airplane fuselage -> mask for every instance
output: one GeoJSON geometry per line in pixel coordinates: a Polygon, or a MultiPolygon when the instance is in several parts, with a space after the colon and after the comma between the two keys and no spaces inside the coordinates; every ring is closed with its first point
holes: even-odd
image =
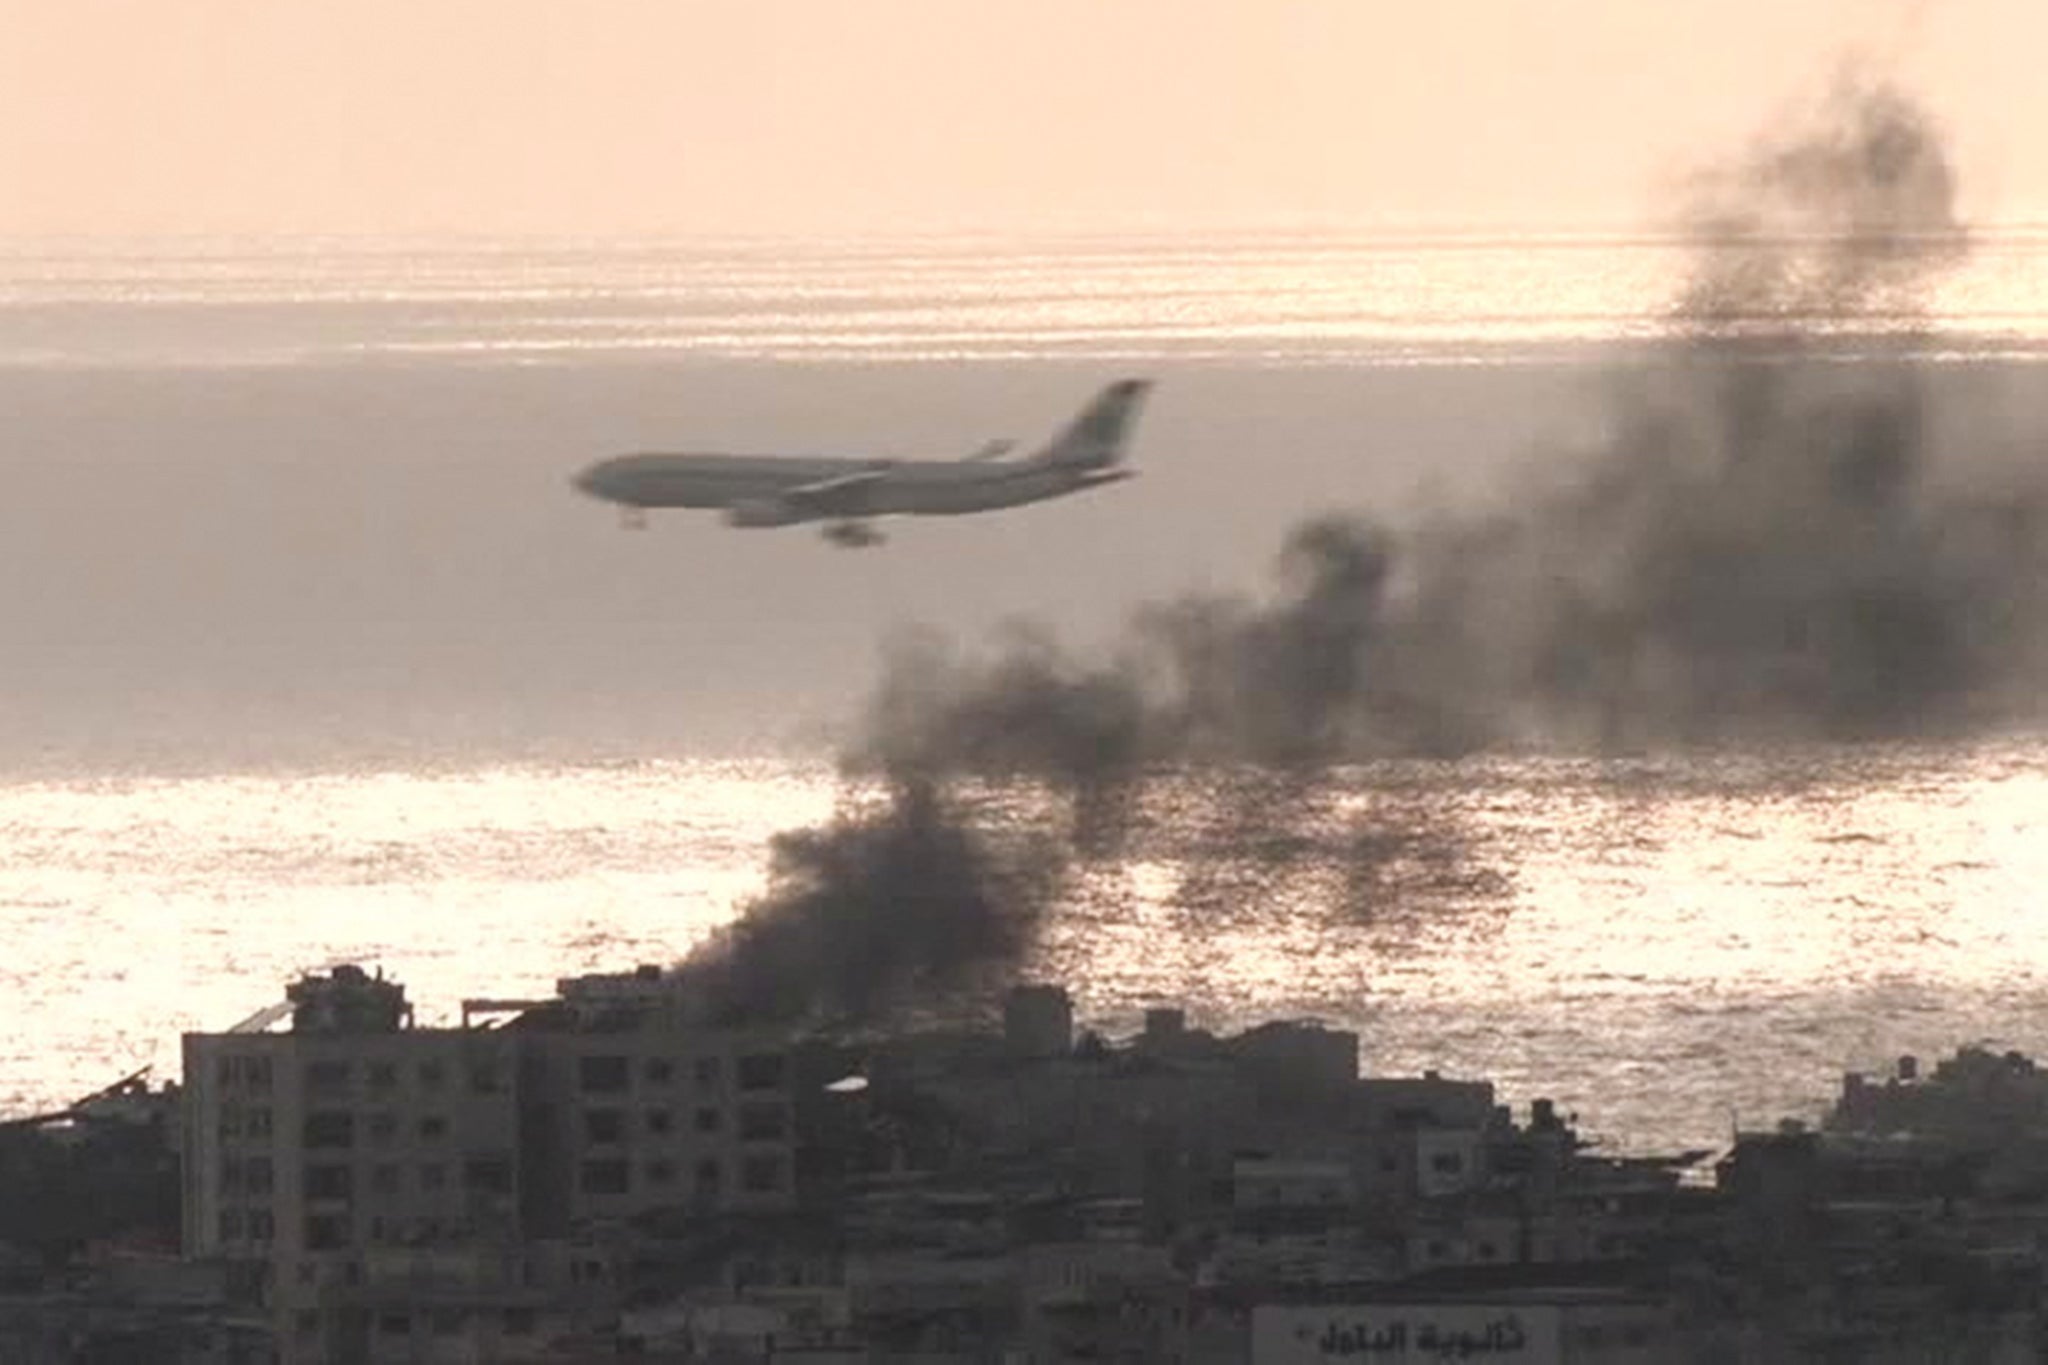
{"type": "Polygon", "coordinates": [[[994,442],[973,458],[954,460],[894,460],[839,457],[648,453],[621,455],[587,467],[574,480],[584,493],[621,505],[635,521],[647,509],[717,509],[736,527],[779,527],[805,522],[826,522],[828,539],[844,545],[876,544],[881,534],[863,526],[866,519],[895,515],[955,515],[1021,506],[1131,477],[1119,461],[1130,429],[1149,382],[1127,378],[1105,387],[1053,441],[1029,458],[1005,459],[1010,442],[994,442]]]}
{"type": "Polygon", "coordinates": [[[1039,464],[996,464],[927,460],[886,461],[849,458],[636,454],[604,461],[586,471],[579,481],[587,492],[624,505],[646,509],[729,509],[771,505],[793,490],[873,473],[881,475],[850,493],[838,516],[950,515],[1018,506],[1129,477],[1131,471],[1116,469],[1087,470],[1039,464]]]}

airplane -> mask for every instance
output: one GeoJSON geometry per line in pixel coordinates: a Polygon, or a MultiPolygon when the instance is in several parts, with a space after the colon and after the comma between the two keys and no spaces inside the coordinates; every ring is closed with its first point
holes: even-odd
{"type": "Polygon", "coordinates": [[[993,441],[963,460],[912,460],[699,454],[630,454],[600,461],[578,472],[572,483],[585,494],[620,505],[627,526],[642,526],[646,510],[664,508],[722,509],[728,526],[761,529],[822,520],[824,539],[844,548],[881,544],[886,538],[868,520],[887,515],[952,515],[1014,507],[1126,479],[1135,472],[1120,466],[1121,455],[1151,381],[1127,378],[1105,387],[1053,441],[1028,457],[1010,459],[1013,442],[993,441]]]}

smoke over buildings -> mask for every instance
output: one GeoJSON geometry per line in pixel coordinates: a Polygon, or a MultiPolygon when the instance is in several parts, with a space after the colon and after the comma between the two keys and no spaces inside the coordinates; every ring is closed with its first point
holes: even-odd
{"type": "MultiPolygon", "coordinates": [[[[1195,766],[1261,776],[1205,786],[1208,860],[1256,863],[1256,877],[1280,877],[1297,857],[1346,858],[1352,913],[1386,892],[1389,866],[1420,848],[1434,880],[1454,886],[1455,830],[1376,830],[1369,805],[1335,840],[1281,837],[1286,811],[1311,805],[1333,766],[1393,754],[1453,754],[1500,746],[1594,747],[1908,736],[2015,720],[2033,704],[2044,618],[2043,489],[2035,483],[1984,487],[1965,443],[2001,438],[1929,412],[1921,290],[1967,246],[1955,209],[1955,177],[1936,127],[1911,99],[1880,82],[1845,79],[1806,124],[1767,138],[1694,182],[1695,267],[1678,291],[1664,344],[1610,381],[1600,437],[1494,508],[1397,528],[1337,511],[1300,524],[1282,547],[1268,594],[1184,599],[1143,609],[1102,657],[1078,658],[1043,629],[1018,625],[979,649],[920,634],[892,647],[849,767],[882,777],[887,799],[821,830],[782,836],[770,894],[692,965],[736,998],[862,1012],[900,985],[963,981],[1016,963],[1069,859],[1114,851],[1132,825],[1130,794],[1145,775],[1195,766]],[[1039,783],[1058,817],[1005,815],[1030,837],[1003,852],[969,826],[963,782],[1039,783]],[[1868,340],[1871,316],[1907,320],[1899,334],[1868,340]],[[1844,335],[1868,342],[1845,357],[1844,335]]],[[[1482,895],[1499,889],[1482,868],[1468,878],[1482,895]]]]}
{"type": "Polygon", "coordinates": [[[1029,946],[1041,916],[1057,889],[1062,859],[1029,831],[980,833],[951,794],[934,781],[913,777],[891,782],[879,797],[853,799],[823,827],[784,832],[771,841],[769,887],[742,915],[692,954],[679,970],[704,1011],[717,1018],[863,1020],[918,1002],[938,1007],[955,994],[1005,977],[1029,946]]]}

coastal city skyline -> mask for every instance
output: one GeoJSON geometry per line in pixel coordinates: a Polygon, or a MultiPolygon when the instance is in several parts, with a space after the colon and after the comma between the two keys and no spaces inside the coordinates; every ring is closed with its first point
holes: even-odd
{"type": "Polygon", "coordinates": [[[2014,0],[1110,4],[875,0],[0,3],[0,624],[0,1000],[0,1360],[228,1365],[583,1365],[628,1354],[679,1365],[1266,1365],[1477,1358],[1534,1365],[2021,1364],[2048,1347],[2048,664],[2048,89],[2034,71],[2048,20],[2014,0]]]}

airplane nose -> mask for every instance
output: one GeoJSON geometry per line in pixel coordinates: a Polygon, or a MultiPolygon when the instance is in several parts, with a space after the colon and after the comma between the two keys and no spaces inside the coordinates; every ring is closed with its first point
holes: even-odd
{"type": "Polygon", "coordinates": [[[586,495],[602,499],[608,497],[608,481],[606,477],[607,470],[603,461],[585,467],[574,475],[570,481],[575,488],[586,495]]]}

